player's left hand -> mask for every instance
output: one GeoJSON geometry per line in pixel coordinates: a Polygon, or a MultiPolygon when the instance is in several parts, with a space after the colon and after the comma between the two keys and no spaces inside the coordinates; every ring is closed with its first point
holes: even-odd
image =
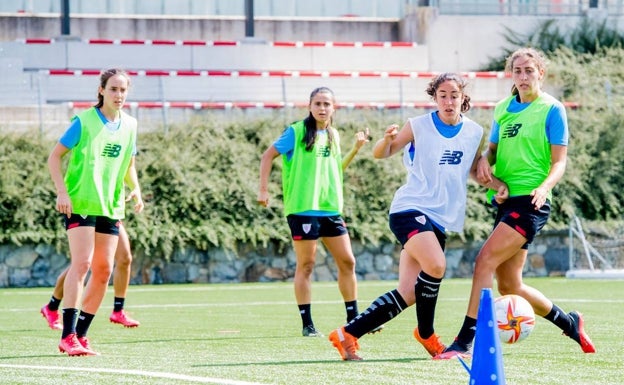
{"type": "Polygon", "coordinates": [[[366,127],[364,131],[360,131],[355,134],[356,141],[355,146],[358,150],[362,147],[372,139],[369,132],[370,131],[368,127],[366,127]]]}
{"type": "Polygon", "coordinates": [[[132,201],[133,199],[135,203],[134,206],[134,212],[137,213],[141,213],[144,208],[144,203],[140,192],[136,190],[132,190],[128,196],[127,195],[126,202],[132,201]]]}
{"type": "Polygon", "coordinates": [[[502,184],[498,189],[496,194],[493,197],[496,203],[500,205],[500,204],[504,203],[509,196],[509,190],[507,185],[506,184],[502,184]]]}
{"type": "Polygon", "coordinates": [[[547,199],[548,195],[548,190],[542,187],[539,187],[535,189],[529,194],[533,197],[531,201],[531,202],[535,207],[536,210],[539,210],[545,203],[547,199]]]}

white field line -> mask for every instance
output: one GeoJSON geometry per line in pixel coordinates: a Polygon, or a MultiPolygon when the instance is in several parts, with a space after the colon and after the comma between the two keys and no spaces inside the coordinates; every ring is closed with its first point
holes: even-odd
{"type": "Polygon", "coordinates": [[[117,374],[141,376],[145,377],[166,379],[181,380],[190,382],[203,383],[226,385],[266,385],[259,383],[224,379],[207,377],[192,376],[173,373],[136,370],[127,370],[121,369],[84,367],[76,368],[62,366],[48,366],[26,365],[0,364],[0,368],[36,370],[41,370],[54,373],[55,372],[65,371],[86,372],[110,374],[117,374]]]}
{"type": "MultiPolygon", "coordinates": [[[[292,288],[292,282],[287,283],[251,283],[229,284],[221,284],[217,283],[209,284],[180,284],[154,285],[150,284],[142,285],[130,285],[129,290],[133,292],[196,292],[215,291],[219,292],[226,291],[247,291],[251,289],[255,291],[264,290],[282,290],[285,288],[292,288]]],[[[15,288],[0,289],[0,295],[40,295],[41,286],[36,288],[25,288],[13,289],[15,288]]],[[[372,281],[366,283],[366,287],[386,287],[390,289],[395,288],[398,282],[394,281],[372,281]]],[[[337,287],[337,282],[314,282],[313,287],[328,287],[333,288],[337,287]]],[[[465,285],[470,286],[469,280],[465,285]]],[[[112,290],[112,285],[108,290],[112,290]]]]}
{"type": "MultiPolygon", "coordinates": [[[[196,308],[225,308],[259,306],[292,306],[296,302],[292,301],[268,301],[246,302],[210,303],[177,304],[173,303],[165,304],[132,304],[131,309],[150,309],[154,308],[165,309],[196,308]]],[[[590,303],[613,304],[624,304],[624,299],[601,300],[591,299],[579,299],[557,298],[551,298],[551,300],[557,303],[563,302],[570,303],[590,303]]],[[[11,308],[7,309],[2,309],[2,311],[13,312],[34,312],[33,308],[11,308]]],[[[451,302],[467,302],[468,298],[444,298],[440,301],[451,302]]],[[[330,301],[325,301],[317,300],[314,304],[340,304],[344,302],[338,300],[330,301]]],[[[365,304],[373,302],[370,300],[361,299],[357,301],[365,304]]]]}

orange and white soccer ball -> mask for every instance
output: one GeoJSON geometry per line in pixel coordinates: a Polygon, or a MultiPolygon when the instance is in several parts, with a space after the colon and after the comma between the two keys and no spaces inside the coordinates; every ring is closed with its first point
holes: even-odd
{"type": "Polygon", "coordinates": [[[500,340],[504,343],[512,344],[521,341],[527,337],[533,329],[535,324],[535,315],[532,307],[528,301],[517,295],[505,295],[495,299],[495,314],[497,322],[500,340]]]}

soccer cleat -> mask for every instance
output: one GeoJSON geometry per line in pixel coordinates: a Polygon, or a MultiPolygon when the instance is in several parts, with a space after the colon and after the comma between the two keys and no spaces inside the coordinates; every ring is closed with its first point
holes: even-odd
{"type": "Polygon", "coordinates": [[[302,335],[305,337],[324,337],[324,335],[318,331],[317,331],[313,325],[308,325],[304,327],[303,326],[302,335]]]}
{"type": "Polygon", "coordinates": [[[568,314],[570,318],[572,318],[574,327],[573,332],[569,334],[564,332],[563,334],[571,338],[579,344],[581,348],[584,353],[596,353],[595,347],[589,336],[585,333],[584,328],[584,322],[582,314],[576,311],[573,311],[568,314]]]}
{"type": "Polygon", "coordinates": [[[422,345],[433,358],[443,352],[447,348],[441,341],[439,336],[434,332],[428,339],[423,339],[420,335],[417,327],[413,331],[414,338],[422,345]]]}
{"type": "Polygon", "coordinates": [[[384,325],[380,325],[380,326],[374,328],[367,333],[368,334],[374,334],[382,331],[384,327],[384,325]]]}
{"type": "Polygon", "coordinates": [[[50,310],[47,305],[46,305],[41,308],[40,312],[42,315],[46,320],[48,322],[48,326],[52,329],[57,330],[62,330],[63,328],[61,323],[59,319],[59,314],[58,310],[54,311],[50,310]]]}
{"type": "Polygon", "coordinates": [[[70,356],[80,356],[97,355],[97,353],[91,350],[84,347],[79,341],[75,333],[73,333],[62,339],[61,340],[58,347],[61,353],[66,353],[70,356]]]}
{"type": "Polygon", "coordinates": [[[113,311],[111,314],[110,319],[109,317],[110,322],[120,324],[124,326],[129,328],[138,327],[140,324],[140,322],[129,317],[123,309],[119,311],[113,311]]]}
{"type": "Polygon", "coordinates": [[[468,358],[471,356],[470,351],[471,346],[459,342],[456,338],[455,341],[440,353],[433,357],[434,360],[447,360],[459,357],[462,358],[468,358]]]}
{"type": "Polygon", "coordinates": [[[91,355],[101,355],[92,349],[91,349],[89,341],[87,337],[85,336],[81,336],[83,337],[77,337],[77,339],[81,346],[86,349],[92,352],[93,354],[91,355]]]}
{"type": "Polygon", "coordinates": [[[357,355],[357,349],[359,349],[359,345],[357,339],[345,331],[344,326],[331,332],[329,336],[329,340],[338,351],[342,359],[346,361],[354,360],[358,361],[363,359],[357,355]]]}

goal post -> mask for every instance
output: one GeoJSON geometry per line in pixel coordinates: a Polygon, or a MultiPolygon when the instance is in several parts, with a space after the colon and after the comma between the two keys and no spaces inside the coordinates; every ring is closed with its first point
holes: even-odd
{"type": "Polygon", "coordinates": [[[624,239],[610,239],[595,241],[594,244],[590,243],[586,236],[580,219],[575,215],[570,222],[569,229],[569,268],[566,274],[566,278],[599,279],[624,279],[624,269],[620,266],[621,255],[624,254],[624,239]]]}

